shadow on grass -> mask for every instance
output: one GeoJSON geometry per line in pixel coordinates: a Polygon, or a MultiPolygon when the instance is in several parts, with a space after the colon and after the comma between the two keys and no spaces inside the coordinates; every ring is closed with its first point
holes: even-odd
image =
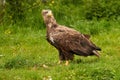
{"type": "Polygon", "coordinates": [[[100,61],[100,58],[94,57],[89,58],[91,57],[82,57],[82,58],[74,60],[71,62],[74,64],[87,63],[95,63],[100,61]]]}

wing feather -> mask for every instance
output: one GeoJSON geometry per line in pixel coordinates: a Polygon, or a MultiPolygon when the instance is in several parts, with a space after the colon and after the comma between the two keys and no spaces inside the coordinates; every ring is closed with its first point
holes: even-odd
{"type": "Polygon", "coordinates": [[[54,39],[54,41],[56,45],[59,49],[61,49],[65,51],[72,52],[79,55],[86,55],[86,56],[90,54],[92,51],[94,47],[94,46],[89,39],[89,36],[87,35],[85,36],[77,31],[70,28],[60,26],[56,28],[54,33],[52,35],[54,39]]]}

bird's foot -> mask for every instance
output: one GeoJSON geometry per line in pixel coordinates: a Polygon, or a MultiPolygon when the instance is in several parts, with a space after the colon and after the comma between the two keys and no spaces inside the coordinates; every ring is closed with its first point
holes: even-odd
{"type": "Polygon", "coordinates": [[[67,59],[65,65],[67,66],[69,63],[69,61],[67,59]]]}
{"type": "Polygon", "coordinates": [[[59,59],[58,64],[61,64],[63,62],[60,60],[59,59]]]}

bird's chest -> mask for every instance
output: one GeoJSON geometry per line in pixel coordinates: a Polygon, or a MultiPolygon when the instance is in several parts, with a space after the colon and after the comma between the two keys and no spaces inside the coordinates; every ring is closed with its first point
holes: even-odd
{"type": "Polygon", "coordinates": [[[54,38],[52,34],[53,33],[51,33],[47,35],[47,38],[50,43],[54,44],[55,42],[54,38]]]}

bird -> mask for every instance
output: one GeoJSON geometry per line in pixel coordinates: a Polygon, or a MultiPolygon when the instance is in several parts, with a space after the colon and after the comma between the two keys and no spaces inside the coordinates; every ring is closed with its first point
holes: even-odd
{"type": "Polygon", "coordinates": [[[99,55],[98,51],[101,51],[101,48],[95,45],[90,39],[91,36],[87,34],[83,34],[76,30],[72,28],[66,27],[68,26],[61,25],[57,23],[51,10],[47,9],[43,9],[41,13],[42,13],[43,20],[45,24],[46,28],[46,40],[53,46],[58,50],[59,55],[59,59],[58,63],[60,64],[64,61],[65,61],[65,65],[68,65],[70,60],[73,60],[74,59],[74,55],[84,56],[88,56],[97,55],[95,56],[100,57],[100,53],[99,55]]]}

